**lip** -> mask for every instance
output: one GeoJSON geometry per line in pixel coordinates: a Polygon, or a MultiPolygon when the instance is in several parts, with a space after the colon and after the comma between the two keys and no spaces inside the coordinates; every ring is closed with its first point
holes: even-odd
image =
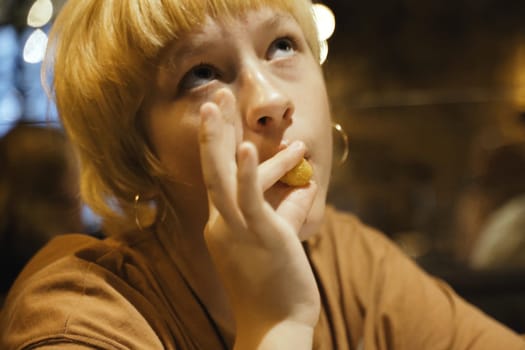
{"type": "Polygon", "coordinates": [[[301,140],[305,146],[305,151],[303,157],[304,158],[307,160],[310,160],[311,156],[311,154],[310,149],[306,143],[307,142],[305,142],[301,140]]]}
{"type": "Polygon", "coordinates": [[[307,148],[303,157],[307,160],[310,160],[311,156],[309,149],[310,148],[307,148]]]}

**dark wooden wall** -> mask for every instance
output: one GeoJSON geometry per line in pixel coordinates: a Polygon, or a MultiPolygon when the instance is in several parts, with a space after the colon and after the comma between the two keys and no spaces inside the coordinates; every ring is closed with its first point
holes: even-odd
{"type": "Polygon", "coordinates": [[[503,2],[494,0],[422,1],[397,0],[391,1],[333,1],[323,1],[334,10],[336,17],[336,32],[330,40],[330,53],[324,66],[335,119],[345,126],[351,140],[350,160],[342,167],[334,169],[334,181],[330,199],[335,205],[354,211],[366,221],[395,237],[417,232],[430,241],[434,250],[461,259],[462,251],[466,256],[472,239],[461,237],[456,226],[457,204],[468,184],[478,176],[487,155],[501,144],[525,141],[525,90],[519,99],[520,86],[525,89],[525,2],[503,2]]]}

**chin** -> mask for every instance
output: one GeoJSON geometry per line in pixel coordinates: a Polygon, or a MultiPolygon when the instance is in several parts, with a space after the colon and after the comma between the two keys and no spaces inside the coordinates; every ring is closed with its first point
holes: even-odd
{"type": "Polygon", "coordinates": [[[324,218],[324,216],[326,205],[325,195],[317,197],[308,215],[305,223],[299,232],[298,236],[301,241],[305,241],[317,234],[319,234],[324,218]]]}

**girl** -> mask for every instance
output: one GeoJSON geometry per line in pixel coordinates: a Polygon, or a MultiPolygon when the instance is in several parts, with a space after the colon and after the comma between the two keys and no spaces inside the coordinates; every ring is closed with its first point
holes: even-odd
{"type": "Polygon", "coordinates": [[[309,0],[153,0],[119,1],[69,0],[56,21],[49,51],[52,56],[55,95],[62,121],[81,158],[83,197],[102,218],[109,238],[101,241],[77,235],[56,239],[36,256],[13,286],[0,320],[3,348],[74,349],[372,349],[465,349],[524,348],[522,340],[503,326],[487,318],[456,296],[448,287],[423,273],[389,241],[351,216],[325,207],[332,153],[330,110],[319,61],[319,48],[309,0]],[[288,186],[279,179],[304,158],[313,168],[313,177],[304,186],[288,186]]]}

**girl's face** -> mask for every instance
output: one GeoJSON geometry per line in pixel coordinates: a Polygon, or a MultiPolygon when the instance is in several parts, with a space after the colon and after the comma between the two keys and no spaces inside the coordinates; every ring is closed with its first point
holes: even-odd
{"type": "Polygon", "coordinates": [[[309,48],[301,28],[290,14],[267,8],[249,11],[241,17],[219,21],[208,18],[202,27],[179,39],[164,55],[153,87],[144,104],[143,113],[147,136],[153,150],[172,177],[168,187],[177,208],[192,206],[193,211],[203,210],[202,216],[206,218],[207,200],[200,164],[198,135],[200,120],[199,109],[203,103],[212,100],[215,92],[223,88],[230,89],[236,100],[238,124],[237,141],[248,140],[255,144],[259,152],[260,162],[270,158],[278,151],[282,142],[303,141],[307,150],[305,156],[313,166],[314,171],[313,178],[320,187],[308,220],[309,226],[302,235],[303,239],[316,230],[323,214],[331,167],[332,149],[330,111],[323,76],[320,68],[309,48]]]}

